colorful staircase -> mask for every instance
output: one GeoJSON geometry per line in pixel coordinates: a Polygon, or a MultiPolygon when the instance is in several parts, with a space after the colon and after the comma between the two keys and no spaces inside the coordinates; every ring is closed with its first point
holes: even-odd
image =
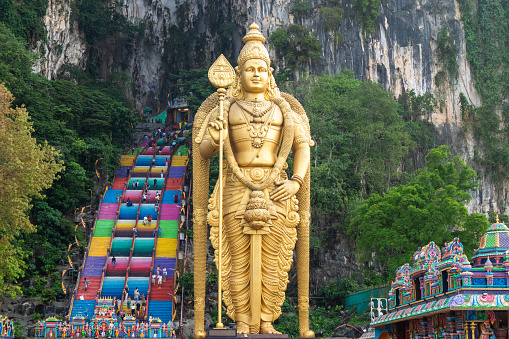
{"type": "Polygon", "coordinates": [[[140,321],[151,314],[166,323],[172,319],[175,283],[174,278],[180,214],[180,196],[188,161],[188,149],[181,146],[181,155],[171,155],[164,143],[159,143],[157,147],[148,152],[148,141],[143,141],[141,155],[123,155],[120,162],[121,166],[117,171],[111,189],[106,191],[96,219],[91,240],[87,252],[76,295],[71,306],[71,317],[78,315],[93,315],[97,296],[121,299],[124,310],[128,310],[123,293],[126,285],[129,289],[129,297],[133,300],[136,287],[146,298],[146,314],[140,316],[140,321]],[[161,275],[164,266],[167,271],[166,281],[160,286],[151,284],[150,277],[159,265],[161,275]],[[144,186],[148,187],[149,201],[141,201],[144,186]],[[161,194],[159,210],[155,206],[157,193],[161,194]],[[143,218],[152,215],[152,222],[144,225],[143,218]],[[87,291],[83,290],[85,277],[88,283],[87,291]],[[132,202],[132,206],[126,206],[127,198],[132,202]],[[111,260],[115,257],[115,266],[111,260]],[[160,226],[159,237],[157,230],[160,226]]]}
{"type": "MultiPolygon", "coordinates": [[[[161,274],[164,267],[167,271],[167,280],[159,287],[157,283],[152,286],[150,296],[148,308],[148,314],[161,319],[164,323],[171,319],[172,314],[174,287],[174,274],[176,259],[175,255],[178,243],[177,239],[180,214],[180,191],[185,173],[188,160],[188,156],[176,156],[174,155],[171,160],[171,164],[167,174],[165,190],[161,202],[159,220],[159,225],[161,229],[161,235],[157,240],[153,271],[155,272],[159,266],[161,274]],[[177,201],[175,204],[175,195],[177,195],[177,201]]],[[[164,156],[155,156],[155,165],[163,161],[166,161],[164,156]]]]}

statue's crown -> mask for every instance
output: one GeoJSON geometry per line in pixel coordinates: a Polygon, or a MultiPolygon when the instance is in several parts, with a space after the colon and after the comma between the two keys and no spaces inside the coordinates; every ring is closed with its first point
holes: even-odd
{"type": "Polygon", "coordinates": [[[259,27],[255,22],[249,26],[249,31],[242,40],[245,44],[240,53],[238,59],[238,65],[241,66],[248,60],[253,59],[259,59],[264,60],[267,64],[267,66],[270,66],[270,58],[267,50],[263,44],[266,40],[264,36],[259,32],[259,27]]]}

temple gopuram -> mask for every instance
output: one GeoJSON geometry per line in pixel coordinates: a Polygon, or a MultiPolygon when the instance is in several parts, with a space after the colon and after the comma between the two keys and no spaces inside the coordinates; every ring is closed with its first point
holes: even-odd
{"type": "Polygon", "coordinates": [[[392,283],[388,299],[388,313],[377,317],[372,321],[370,331],[363,336],[364,338],[384,339],[508,339],[509,308],[509,228],[499,221],[497,216],[497,222],[490,226],[486,234],[481,238],[480,245],[470,261],[463,252],[463,246],[457,237],[441,249],[433,242],[417,250],[414,255],[413,265],[405,264],[397,269],[395,279],[392,283]]]}

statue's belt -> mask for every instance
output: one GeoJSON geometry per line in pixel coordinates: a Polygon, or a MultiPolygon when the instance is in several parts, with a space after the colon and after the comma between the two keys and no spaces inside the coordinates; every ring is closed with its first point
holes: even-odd
{"type": "MultiPolygon", "coordinates": [[[[223,207],[223,215],[231,213],[235,213],[235,219],[241,219],[244,226],[244,233],[249,234],[256,234],[254,233],[264,234],[269,233],[269,227],[273,225],[271,220],[278,219],[278,213],[282,216],[286,216],[289,202],[285,201],[278,203],[274,203],[270,198],[270,192],[271,188],[264,188],[259,195],[258,202],[260,198],[265,201],[260,211],[264,209],[268,212],[268,220],[266,220],[265,226],[255,230],[251,229],[246,223],[246,210],[249,210],[249,206],[250,202],[253,202],[251,194],[253,191],[241,184],[231,169],[225,166],[224,178],[226,183],[230,183],[230,185],[242,185],[244,192],[239,204],[223,207]]],[[[259,183],[268,178],[272,170],[272,167],[244,167],[240,169],[244,175],[255,183],[259,183]]],[[[282,170],[277,180],[279,180],[287,178],[286,172],[282,170]]]]}

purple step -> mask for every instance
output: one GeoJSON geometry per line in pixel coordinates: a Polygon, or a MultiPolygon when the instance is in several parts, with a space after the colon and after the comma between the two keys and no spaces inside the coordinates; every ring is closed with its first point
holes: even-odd
{"type": "Polygon", "coordinates": [[[101,277],[102,275],[102,270],[104,266],[106,261],[106,257],[94,257],[88,256],[86,259],[85,266],[83,270],[82,276],[85,277],[101,277]]]}
{"type": "Polygon", "coordinates": [[[114,203],[102,203],[100,211],[98,220],[99,219],[115,219],[117,210],[118,208],[118,204],[114,203]]]}
{"type": "Polygon", "coordinates": [[[185,172],[185,167],[181,166],[171,166],[168,173],[168,178],[179,178],[183,176],[185,172]]]}
{"type": "Polygon", "coordinates": [[[155,273],[158,266],[159,264],[160,266],[160,272],[162,275],[162,271],[163,267],[166,267],[168,275],[167,276],[171,278],[174,277],[174,270],[175,268],[176,258],[154,258],[154,263],[153,270],[155,273]]]}
{"type": "Polygon", "coordinates": [[[116,177],[127,177],[127,170],[131,168],[131,166],[123,166],[119,168],[116,173],[116,177]]]}
{"type": "Polygon", "coordinates": [[[161,205],[160,216],[160,220],[178,220],[179,216],[180,206],[176,204],[163,204],[161,205]]]}

